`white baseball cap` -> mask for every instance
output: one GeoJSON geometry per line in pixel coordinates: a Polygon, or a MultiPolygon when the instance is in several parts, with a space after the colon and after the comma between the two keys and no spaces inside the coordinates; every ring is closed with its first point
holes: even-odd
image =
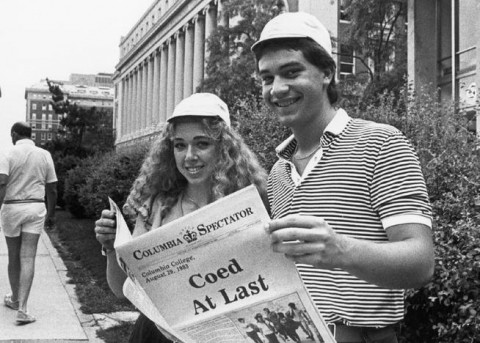
{"type": "Polygon", "coordinates": [[[303,12],[285,12],[273,18],[266,24],[261,33],[259,40],[251,47],[252,52],[264,42],[275,39],[292,38],[310,38],[321,46],[332,58],[332,47],[330,34],[323,24],[313,15],[303,12]]]}
{"type": "Polygon", "coordinates": [[[221,118],[229,127],[230,125],[230,116],[228,107],[225,102],[215,95],[210,93],[196,93],[182,100],[175,108],[172,115],[166,120],[169,122],[175,118],[186,116],[217,117],[221,118]]]}

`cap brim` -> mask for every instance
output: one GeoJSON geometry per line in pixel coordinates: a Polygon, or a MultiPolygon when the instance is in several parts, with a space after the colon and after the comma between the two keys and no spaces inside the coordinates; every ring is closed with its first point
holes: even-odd
{"type": "Polygon", "coordinates": [[[253,44],[250,51],[255,52],[255,48],[256,49],[265,43],[274,40],[286,39],[295,38],[307,38],[312,39],[308,36],[304,35],[298,35],[293,34],[289,35],[273,36],[272,36],[258,41],[253,44]]]}

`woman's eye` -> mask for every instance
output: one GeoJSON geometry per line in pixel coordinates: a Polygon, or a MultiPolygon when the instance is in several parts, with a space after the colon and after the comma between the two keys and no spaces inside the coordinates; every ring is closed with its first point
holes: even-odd
{"type": "Polygon", "coordinates": [[[185,148],[185,144],[183,143],[176,142],[178,143],[174,143],[174,148],[178,150],[181,150],[185,148]]]}
{"type": "Polygon", "coordinates": [[[211,142],[207,141],[201,141],[197,143],[197,147],[201,149],[207,149],[209,146],[210,148],[211,142]]]}

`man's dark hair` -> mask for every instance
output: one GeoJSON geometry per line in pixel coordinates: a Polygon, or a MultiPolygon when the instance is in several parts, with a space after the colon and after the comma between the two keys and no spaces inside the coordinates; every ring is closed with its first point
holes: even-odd
{"type": "Polygon", "coordinates": [[[327,89],[327,93],[329,100],[332,105],[336,103],[339,98],[339,94],[335,80],[336,66],[335,62],[325,49],[311,39],[309,38],[283,38],[281,39],[274,39],[266,41],[255,47],[254,52],[258,66],[258,62],[267,50],[285,49],[289,50],[300,51],[308,62],[314,65],[327,75],[333,75],[332,79],[327,89]]]}
{"type": "Polygon", "coordinates": [[[12,134],[14,132],[23,137],[31,138],[32,130],[29,124],[25,122],[17,122],[12,126],[11,130],[12,134]]]}

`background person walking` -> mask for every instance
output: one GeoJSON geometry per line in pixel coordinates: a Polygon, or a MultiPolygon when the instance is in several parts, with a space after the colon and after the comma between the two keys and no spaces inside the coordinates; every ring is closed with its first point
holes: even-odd
{"type": "Polygon", "coordinates": [[[36,321],[35,317],[29,314],[27,310],[27,303],[33,281],[35,269],[35,261],[38,241],[46,220],[51,226],[54,221],[57,194],[56,187],[57,179],[52,158],[49,152],[36,146],[31,139],[31,128],[27,123],[17,122],[12,126],[11,135],[14,146],[5,153],[0,159],[0,188],[1,224],[6,240],[8,252],[8,274],[11,290],[11,294],[4,295],[4,305],[17,311],[16,320],[17,324],[26,324],[36,321]]]}

